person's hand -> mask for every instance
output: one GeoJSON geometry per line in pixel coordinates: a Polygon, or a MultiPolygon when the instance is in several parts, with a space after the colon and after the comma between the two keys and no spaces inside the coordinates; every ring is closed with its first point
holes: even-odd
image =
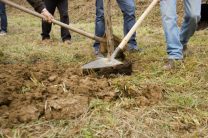
{"type": "Polygon", "coordinates": [[[41,13],[44,17],[43,20],[48,22],[51,23],[52,22],[52,18],[53,19],[55,18],[50,14],[46,8],[44,8],[41,13]]]}

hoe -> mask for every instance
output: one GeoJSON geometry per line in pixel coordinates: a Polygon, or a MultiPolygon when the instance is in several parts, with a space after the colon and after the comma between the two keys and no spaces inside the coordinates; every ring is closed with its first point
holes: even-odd
{"type": "MultiPolygon", "coordinates": [[[[116,59],[117,58],[122,58],[123,61],[124,57],[123,52],[129,41],[131,37],[136,31],[146,17],[151,11],[154,7],[159,1],[160,0],[153,0],[151,4],[149,6],[140,17],[132,28],[122,41],[117,37],[118,36],[113,35],[111,20],[110,5],[110,1],[112,0],[104,0],[104,4],[105,28],[105,37],[101,37],[95,36],[95,35],[69,25],[63,23],[54,19],[52,20],[52,24],[53,23],[68,29],[79,34],[89,38],[100,42],[101,43],[101,47],[100,49],[101,53],[106,53],[107,51],[107,57],[104,58],[102,57],[98,59],[83,66],[82,69],[85,70],[104,69],[111,68],[115,69],[117,66],[125,64],[123,62],[116,59]],[[116,46],[116,48],[114,51],[114,46],[116,46]]],[[[44,18],[44,16],[38,13],[28,9],[8,0],[0,0],[2,2],[13,7],[42,19],[44,18]]]]}
{"type": "MultiPolygon", "coordinates": [[[[105,26],[107,35],[106,33],[103,37],[101,37],[95,36],[95,35],[82,30],[74,27],[72,25],[68,25],[54,19],[52,20],[52,24],[53,23],[60,26],[68,29],[73,32],[77,33],[84,36],[97,41],[101,43],[101,47],[100,49],[101,53],[105,54],[108,50],[109,48],[108,43],[106,39],[111,39],[112,41],[110,43],[112,47],[111,46],[111,50],[113,46],[114,49],[114,45],[118,45],[121,41],[122,40],[118,37],[112,34],[112,26],[109,25],[111,25],[110,14],[107,12],[111,10],[105,10],[105,20],[106,26],[105,26]]],[[[11,1],[7,0],[0,0],[2,2],[15,8],[32,15],[42,19],[44,18],[44,16],[36,12],[19,5],[11,1]]],[[[105,5],[107,4],[105,1],[105,5]]],[[[105,7],[108,8],[108,6],[105,7]]]]}
{"type": "Polygon", "coordinates": [[[160,0],[153,0],[151,4],[149,6],[144,12],[129,32],[124,38],[117,48],[115,50],[110,57],[105,58],[101,58],[92,62],[89,63],[83,66],[83,69],[95,69],[110,68],[115,67],[124,63],[120,61],[115,59],[115,58],[120,51],[123,51],[128,42],[133,34],[135,33],[137,29],[141,24],[145,18],[150,12],[159,1],[160,0]]]}

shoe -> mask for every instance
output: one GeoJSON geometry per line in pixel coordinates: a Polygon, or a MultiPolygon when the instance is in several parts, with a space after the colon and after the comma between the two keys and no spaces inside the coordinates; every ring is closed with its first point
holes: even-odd
{"type": "Polygon", "coordinates": [[[177,65],[182,63],[182,60],[173,59],[169,59],[167,63],[163,66],[163,70],[170,70],[176,68],[177,65]]]}
{"type": "Polygon", "coordinates": [[[4,36],[8,33],[7,32],[3,31],[0,31],[0,36],[4,36]]]}
{"type": "Polygon", "coordinates": [[[42,41],[49,40],[50,40],[50,36],[45,37],[47,36],[42,36],[42,41]]]}
{"type": "Polygon", "coordinates": [[[184,57],[190,56],[192,53],[191,52],[187,47],[187,45],[184,45],[183,48],[183,53],[184,57]]]}
{"type": "Polygon", "coordinates": [[[96,57],[97,58],[103,58],[104,56],[100,51],[99,49],[95,48],[94,50],[94,54],[96,57]]]}
{"type": "Polygon", "coordinates": [[[42,38],[42,42],[48,42],[52,40],[49,38],[42,38]]]}
{"type": "Polygon", "coordinates": [[[71,44],[71,41],[69,40],[64,40],[63,43],[69,45],[71,44]]]}
{"type": "Polygon", "coordinates": [[[187,45],[184,45],[183,48],[183,52],[186,52],[188,48],[187,49],[187,45]]]}
{"type": "Polygon", "coordinates": [[[50,42],[52,40],[48,38],[46,39],[42,39],[42,42],[50,42]]]}
{"type": "Polygon", "coordinates": [[[96,58],[104,58],[104,55],[98,51],[96,51],[95,54],[96,58]]]}

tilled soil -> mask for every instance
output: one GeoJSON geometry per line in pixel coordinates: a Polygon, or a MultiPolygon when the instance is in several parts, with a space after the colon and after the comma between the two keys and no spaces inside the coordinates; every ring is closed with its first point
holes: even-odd
{"type": "Polygon", "coordinates": [[[76,118],[85,113],[89,110],[89,104],[92,99],[97,98],[108,101],[112,101],[117,99],[123,96],[127,97],[134,98],[138,101],[138,105],[145,106],[151,105],[156,103],[161,100],[162,96],[162,89],[156,86],[146,86],[142,88],[132,90],[127,93],[124,92],[127,90],[120,90],[120,92],[116,92],[116,87],[112,84],[112,80],[110,79],[93,76],[84,76],[79,68],[74,66],[66,65],[58,65],[52,62],[38,62],[40,63],[28,64],[0,64],[0,115],[0,127],[5,128],[12,127],[14,124],[25,123],[42,119],[46,120],[57,119],[71,119],[76,118]]]}

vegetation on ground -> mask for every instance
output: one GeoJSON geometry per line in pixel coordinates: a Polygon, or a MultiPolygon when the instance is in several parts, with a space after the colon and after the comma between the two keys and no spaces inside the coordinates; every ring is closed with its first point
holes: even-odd
{"type": "MultiPolygon", "coordinates": [[[[159,25],[152,25],[150,17],[138,31],[137,39],[140,46],[144,51],[137,53],[130,53],[126,52],[127,58],[133,62],[133,74],[129,76],[118,75],[110,78],[98,77],[96,75],[88,76],[83,76],[80,74],[75,74],[82,80],[88,78],[93,85],[98,82],[108,83],[110,88],[96,87],[99,93],[101,88],[103,93],[115,92],[119,94],[116,99],[107,100],[99,97],[88,95],[90,98],[87,109],[80,115],[73,118],[53,119],[42,119],[21,123],[21,121],[16,123],[12,122],[7,126],[2,123],[3,117],[0,117],[0,137],[84,137],[88,138],[93,137],[195,137],[208,137],[208,76],[208,55],[207,38],[208,34],[207,30],[197,32],[191,40],[188,46],[190,53],[185,59],[183,63],[177,66],[177,68],[170,71],[164,71],[162,68],[166,59],[166,49],[162,27],[159,19],[157,19],[159,25]]],[[[72,33],[72,44],[68,45],[61,43],[59,26],[54,26],[51,35],[51,41],[46,42],[42,42],[40,37],[41,27],[41,22],[37,19],[29,15],[19,12],[15,14],[13,10],[8,13],[9,21],[9,31],[8,35],[0,38],[0,55],[1,71],[8,65],[15,65],[20,64],[26,66],[22,69],[30,68],[30,71],[34,71],[36,63],[44,63],[53,62],[41,69],[46,73],[51,68],[56,74],[55,66],[60,74],[66,69],[72,72],[80,69],[82,65],[94,59],[92,46],[94,41],[82,36],[72,33]]],[[[77,21],[73,25],[77,27],[88,31],[94,33],[94,24],[92,19],[88,22],[77,21]]],[[[114,16],[115,21],[118,25],[114,27],[114,31],[118,36],[122,37],[122,22],[118,22],[114,16]]],[[[30,82],[36,85],[35,90],[39,91],[39,85],[42,90],[42,82],[37,78],[32,78],[30,82]]],[[[30,87],[22,87],[20,95],[28,94],[30,91],[30,87]]],[[[6,68],[5,72],[10,70],[15,72],[15,68],[6,68]]],[[[48,85],[55,86],[57,84],[51,83],[49,78],[48,85]]],[[[0,93],[3,93],[3,83],[1,83],[0,93]]],[[[6,109],[0,103],[0,111],[6,109]]],[[[82,84],[73,89],[75,92],[82,84]]],[[[0,80],[4,79],[0,73],[0,80]]],[[[9,79],[7,86],[11,85],[9,79]]],[[[68,71],[68,77],[72,77],[68,71]]],[[[15,88],[12,92],[16,94],[15,88]]],[[[47,74],[49,77],[54,74],[47,74]]],[[[66,88],[62,87],[63,92],[66,88]]]]}

